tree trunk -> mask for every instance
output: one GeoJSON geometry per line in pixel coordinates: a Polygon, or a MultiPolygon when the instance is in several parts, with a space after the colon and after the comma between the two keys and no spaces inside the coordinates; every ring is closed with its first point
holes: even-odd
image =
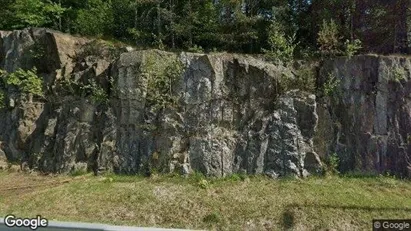
{"type": "Polygon", "coordinates": [[[136,3],[134,11],[134,27],[137,31],[138,27],[138,4],[136,3]]]}
{"type": "Polygon", "coordinates": [[[396,3],[395,8],[395,12],[397,13],[395,29],[395,38],[394,53],[407,53],[408,47],[407,25],[407,10],[409,6],[409,0],[397,0],[396,3]]]}
{"type": "MultiPolygon", "coordinates": [[[[191,24],[189,30],[189,46],[190,48],[193,47],[193,38],[192,29],[193,25],[192,23],[194,22],[190,22],[191,24]]],[[[191,18],[192,16],[192,9],[191,0],[189,0],[189,12],[191,18]]]]}
{"type": "Polygon", "coordinates": [[[171,14],[170,24],[171,24],[170,30],[171,34],[172,49],[176,48],[175,47],[175,40],[174,27],[173,29],[174,23],[174,4],[173,0],[169,0],[169,6],[171,14]]]}
{"type": "MultiPolygon", "coordinates": [[[[62,31],[62,15],[60,15],[58,19],[58,27],[59,31],[62,31]]],[[[61,8],[61,0],[59,0],[59,5],[61,8]]]]}
{"type": "Polygon", "coordinates": [[[158,39],[161,40],[161,14],[160,16],[161,11],[160,13],[161,7],[160,9],[161,0],[158,0],[157,3],[157,31],[158,39]]]}

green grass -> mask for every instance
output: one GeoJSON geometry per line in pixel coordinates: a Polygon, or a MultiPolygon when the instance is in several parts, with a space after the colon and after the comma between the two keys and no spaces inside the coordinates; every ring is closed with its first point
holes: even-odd
{"type": "MultiPolygon", "coordinates": [[[[237,175],[223,179],[204,178],[200,173],[188,178],[170,175],[147,178],[136,176],[124,176],[108,175],[103,177],[85,176],[75,178],[71,176],[54,177],[53,179],[72,179],[69,183],[56,186],[39,187],[28,190],[4,193],[0,188],[0,216],[11,213],[23,217],[41,215],[52,220],[94,222],[122,225],[217,230],[367,230],[371,229],[371,220],[377,218],[388,218],[393,219],[408,218],[411,213],[411,182],[403,181],[388,177],[331,177],[300,180],[291,179],[273,180],[260,176],[247,177],[237,175]]],[[[1,173],[0,179],[1,188],[10,188],[15,184],[24,185],[24,181],[30,182],[34,180],[38,183],[49,181],[50,177],[26,176],[20,173],[7,174],[1,173]]]]}

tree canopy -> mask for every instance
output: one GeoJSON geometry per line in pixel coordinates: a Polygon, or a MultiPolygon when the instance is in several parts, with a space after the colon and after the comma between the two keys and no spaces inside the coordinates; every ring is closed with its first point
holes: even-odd
{"type": "Polygon", "coordinates": [[[207,51],[222,50],[231,52],[254,53],[267,52],[272,55],[289,59],[290,55],[302,55],[308,52],[322,51],[330,53],[337,53],[349,45],[361,41],[361,46],[356,46],[360,52],[389,53],[409,53],[410,9],[411,5],[409,0],[204,0],[200,1],[192,0],[64,0],[0,0],[2,7],[0,11],[0,30],[20,29],[27,27],[48,27],[68,33],[117,39],[134,43],[139,46],[166,49],[186,49],[194,51],[207,51]]]}

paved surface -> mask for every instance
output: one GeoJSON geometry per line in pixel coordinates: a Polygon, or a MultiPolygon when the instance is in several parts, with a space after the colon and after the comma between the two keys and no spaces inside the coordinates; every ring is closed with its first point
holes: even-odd
{"type": "MultiPolygon", "coordinates": [[[[54,231],[75,231],[73,230],[82,231],[183,231],[183,229],[172,229],[150,228],[135,227],[125,226],[114,226],[102,224],[85,223],[69,222],[61,222],[49,221],[48,227],[40,227],[35,230],[54,231]]],[[[4,219],[0,217],[0,231],[6,231],[10,230],[19,231],[29,231],[33,230],[29,228],[15,227],[11,228],[7,227],[4,223],[4,219]]]]}

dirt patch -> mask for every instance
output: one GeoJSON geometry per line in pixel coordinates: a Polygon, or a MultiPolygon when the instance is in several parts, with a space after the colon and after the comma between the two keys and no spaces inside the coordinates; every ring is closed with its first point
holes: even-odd
{"type": "Polygon", "coordinates": [[[37,191],[42,188],[47,188],[56,187],[65,184],[69,183],[75,180],[84,180],[81,177],[77,178],[72,178],[61,176],[57,177],[53,176],[41,176],[37,174],[27,174],[19,172],[20,173],[3,173],[0,177],[0,185],[3,185],[0,189],[0,196],[14,195],[19,194],[24,194],[32,192],[37,191]]]}

